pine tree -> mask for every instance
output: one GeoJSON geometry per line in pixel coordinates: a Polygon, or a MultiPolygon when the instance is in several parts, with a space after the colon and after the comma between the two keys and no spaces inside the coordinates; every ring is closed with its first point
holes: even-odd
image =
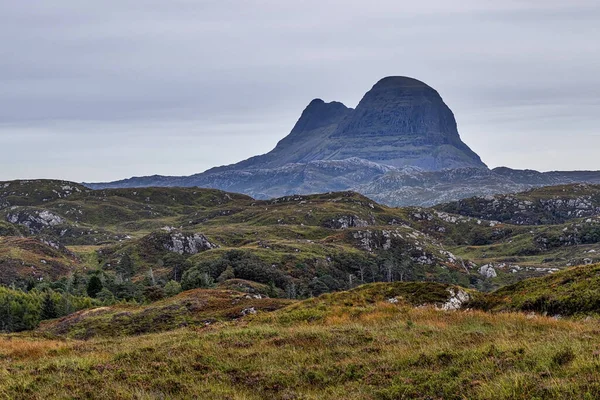
{"type": "Polygon", "coordinates": [[[101,279],[96,275],[94,275],[89,279],[87,287],[87,294],[91,297],[95,298],[100,291],[102,290],[103,286],[101,279]]]}
{"type": "Polygon", "coordinates": [[[57,317],[58,315],[55,304],[50,294],[51,293],[46,293],[46,294],[43,300],[42,305],[40,316],[40,320],[53,319],[57,317]]]}
{"type": "Polygon", "coordinates": [[[269,283],[268,287],[268,291],[267,293],[268,297],[274,298],[278,297],[278,294],[274,283],[272,279],[269,283]]]}
{"type": "Polygon", "coordinates": [[[119,262],[118,267],[118,272],[120,272],[124,280],[128,280],[130,278],[134,275],[134,265],[132,260],[129,254],[125,253],[119,262]]]}
{"type": "Polygon", "coordinates": [[[111,291],[105,287],[96,295],[96,298],[101,301],[105,304],[111,304],[115,302],[115,297],[111,291]]]}

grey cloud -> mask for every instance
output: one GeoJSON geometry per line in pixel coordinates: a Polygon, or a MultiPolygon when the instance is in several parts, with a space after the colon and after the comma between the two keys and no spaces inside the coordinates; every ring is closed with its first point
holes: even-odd
{"type": "Polygon", "coordinates": [[[98,2],[61,0],[40,3],[6,2],[0,4],[0,146],[5,154],[0,164],[0,179],[42,176],[81,180],[106,180],[146,174],[188,174],[267,151],[288,132],[306,104],[315,96],[355,106],[362,96],[377,80],[386,75],[409,75],[425,81],[437,89],[456,114],[461,134],[490,166],[504,165],[543,169],[600,168],[594,157],[581,157],[578,149],[590,147],[590,135],[598,132],[600,97],[600,53],[598,49],[600,10],[597,0],[555,1],[428,0],[419,2],[350,0],[346,1],[204,0],[109,0],[98,2]],[[543,152],[530,144],[544,140],[543,152]],[[550,151],[562,152],[562,157],[549,157],[550,151]]]}

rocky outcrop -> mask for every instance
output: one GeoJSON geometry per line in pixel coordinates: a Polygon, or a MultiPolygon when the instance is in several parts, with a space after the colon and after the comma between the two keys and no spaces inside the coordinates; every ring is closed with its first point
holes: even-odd
{"type": "Polygon", "coordinates": [[[46,210],[42,210],[40,211],[36,210],[32,211],[26,210],[13,213],[8,213],[6,217],[7,222],[24,226],[28,228],[31,233],[36,234],[41,232],[44,228],[56,226],[61,224],[65,221],[61,217],[46,210]]]}
{"type": "Polygon", "coordinates": [[[355,215],[346,215],[344,216],[340,216],[331,220],[325,221],[323,224],[324,227],[332,229],[346,229],[352,227],[366,227],[370,225],[369,222],[355,215]]]}
{"type": "Polygon", "coordinates": [[[142,239],[145,246],[150,247],[157,251],[167,251],[180,254],[191,255],[198,254],[196,253],[220,247],[217,244],[213,243],[205,236],[199,233],[186,233],[175,230],[166,230],[163,232],[156,232],[149,235],[142,239]]]}
{"type": "Polygon", "coordinates": [[[458,288],[448,288],[447,290],[450,295],[446,303],[442,304],[441,309],[447,311],[452,311],[461,309],[464,304],[470,300],[470,296],[465,290],[458,288]]]}
{"type": "Polygon", "coordinates": [[[203,251],[213,249],[219,246],[210,242],[204,235],[196,233],[187,235],[180,233],[172,233],[170,237],[172,243],[166,243],[164,246],[167,250],[175,253],[193,255],[203,251]]]}
{"type": "Polygon", "coordinates": [[[488,264],[487,264],[480,267],[479,272],[483,277],[489,279],[497,277],[497,273],[493,266],[488,264]]]}
{"type": "Polygon", "coordinates": [[[441,205],[438,208],[444,211],[479,218],[504,222],[519,225],[534,225],[563,223],[569,220],[594,216],[600,214],[600,186],[586,185],[571,185],[564,187],[557,187],[550,189],[543,188],[517,194],[478,196],[441,205]]]}

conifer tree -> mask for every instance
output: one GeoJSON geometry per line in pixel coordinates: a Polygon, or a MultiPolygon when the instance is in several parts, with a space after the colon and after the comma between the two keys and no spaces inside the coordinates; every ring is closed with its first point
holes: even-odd
{"type": "Polygon", "coordinates": [[[45,296],[42,303],[41,311],[40,316],[40,320],[52,319],[57,317],[58,315],[54,301],[51,296],[49,292],[45,296]]]}
{"type": "Polygon", "coordinates": [[[119,260],[118,270],[121,274],[124,280],[129,280],[134,274],[134,265],[132,260],[129,254],[125,253],[122,257],[120,261],[119,260]]]}
{"type": "Polygon", "coordinates": [[[95,298],[100,291],[102,290],[103,286],[101,279],[96,275],[94,275],[89,279],[87,287],[87,294],[91,297],[95,298]]]}

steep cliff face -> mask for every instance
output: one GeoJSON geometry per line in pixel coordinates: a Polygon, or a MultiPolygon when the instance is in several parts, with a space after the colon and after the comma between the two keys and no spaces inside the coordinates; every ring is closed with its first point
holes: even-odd
{"type": "Polygon", "coordinates": [[[429,171],[463,167],[487,168],[480,158],[460,139],[454,115],[436,91],[421,81],[406,77],[388,77],[379,81],[363,98],[355,110],[349,108],[338,102],[325,103],[322,99],[314,99],[304,111],[289,135],[280,141],[272,152],[236,164],[210,170],[210,172],[248,168],[254,169],[279,167],[292,163],[304,163],[327,160],[342,160],[357,158],[395,167],[416,166],[429,171]]]}
{"type": "Polygon", "coordinates": [[[436,91],[424,83],[415,79],[404,77],[388,77],[379,81],[362,99],[356,109],[342,121],[329,140],[332,152],[323,159],[341,159],[356,157],[396,167],[417,166],[423,169],[433,171],[449,168],[470,167],[486,168],[486,166],[474,152],[460,139],[454,115],[436,91]]]}
{"type": "Polygon", "coordinates": [[[272,151],[261,157],[256,158],[255,167],[279,167],[291,163],[305,163],[309,161],[321,160],[329,153],[330,137],[345,118],[352,114],[353,110],[338,102],[327,103],[320,99],[314,99],[305,109],[289,135],[282,139],[272,151]]]}

